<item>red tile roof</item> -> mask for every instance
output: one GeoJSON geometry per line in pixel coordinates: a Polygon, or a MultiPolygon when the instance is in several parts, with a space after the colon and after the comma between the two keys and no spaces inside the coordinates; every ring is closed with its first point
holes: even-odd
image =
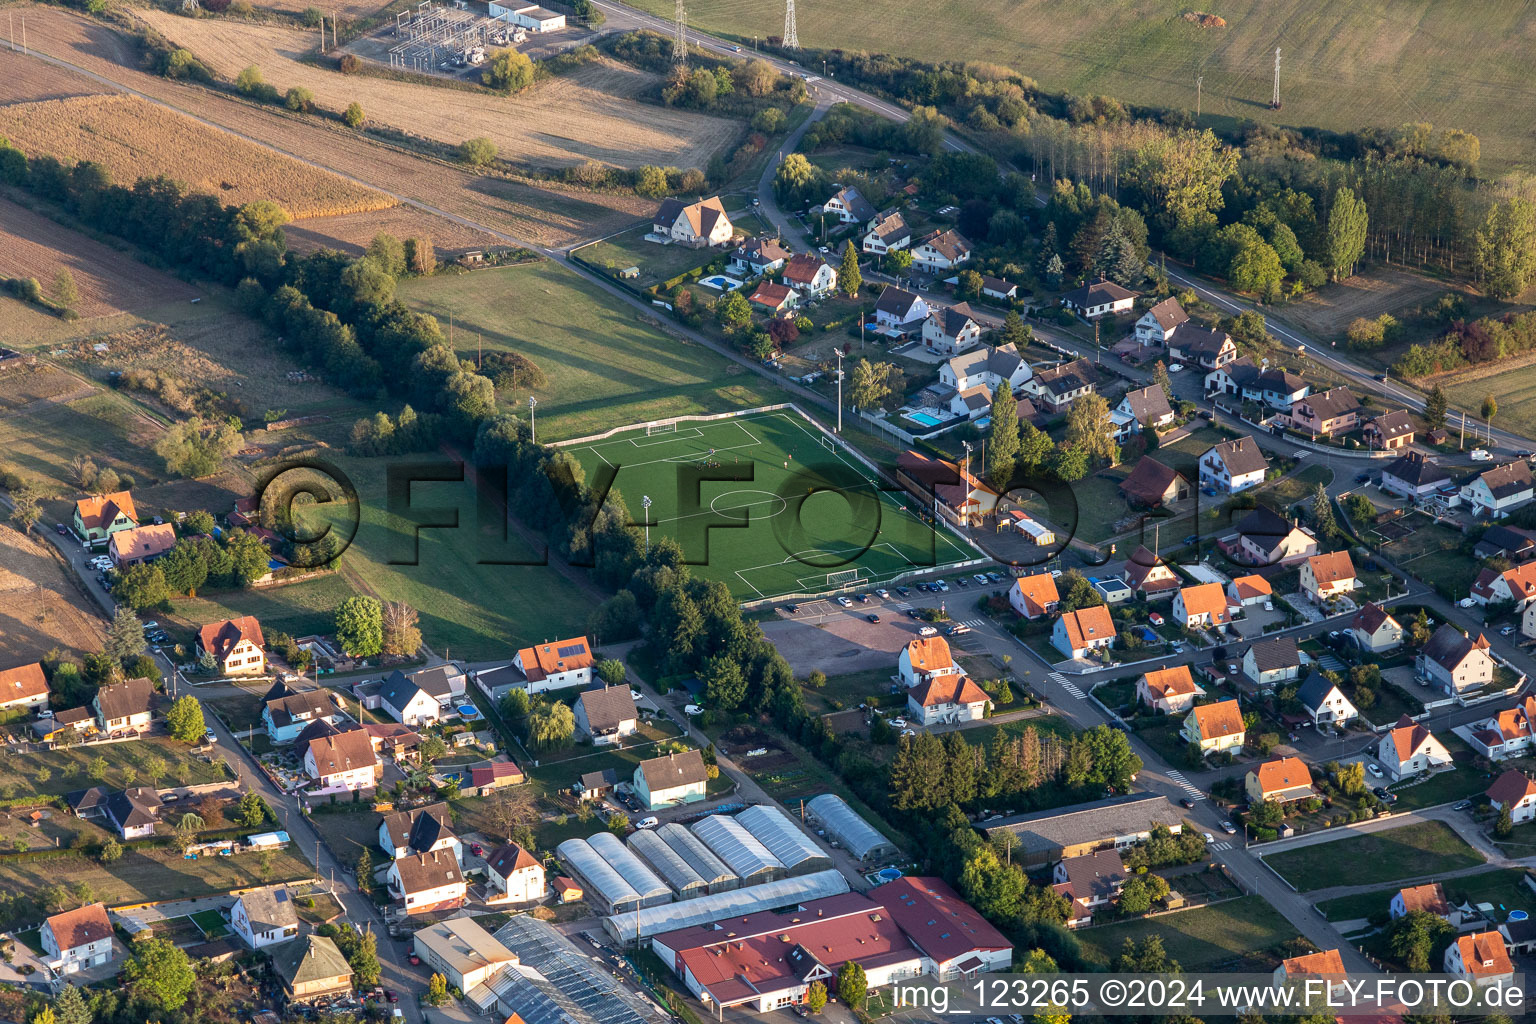
{"type": "Polygon", "coordinates": [[[1184,696],[1194,694],[1197,690],[1188,665],[1180,665],[1170,668],[1148,671],[1144,676],[1148,690],[1156,697],[1184,696]]]}
{"type": "Polygon", "coordinates": [[[1212,624],[1219,624],[1228,621],[1227,599],[1221,584],[1212,582],[1183,588],[1180,593],[1186,613],[1190,616],[1208,615],[1212,624]]]}
{"type": "Polygon", "coordinates": [[[1243,734],[1245,730],[1241,712],[1237,701],[1231,699],[1211,704],[1197,706],[1192,710],[1200,738],[1211,739],[1243,734]]]}
{"type": "Polygon", "coordinates": [[[877,891],[888,911],[916,946],[936,962],[943,963],[975,949],[996,950],[1011,948],[1011,943],[940,878],[907,876],[882,886],[877,891]]]}
{"type": "Polygon", "coordinates": [[[524,673],[530,682],[541,681],[551,674],[573,671],[593,666],[594,660],[586,636],[542,644],[520,650],[518,656],[524,673]]]}
{"type": "Polygon", "coordinates": [[[113,932],[105,907],[99,902],[47,918],[46,923],[51,930],[61,951],[70,950],[111,936],[113,932]]]}
{"type": "Polygon", "coordinates": [[[1486,794],[1494,804],[1512,807],[1518,805],[1520,801],[1536,793],[1536,783],[1522,772],[1511,768],[1502,773],[1487,790],[1486,794]]]}
{"type": "Polygon", "coordinates": [[[1059,602],[1059,597],[1054,578],[1047,573],[1019,578],[1015,585],[1020,593],[1026,608],[1041,614],[1047,612],[1051,606],[1059,602]]]}
{"type": "Polygon", "coordinates": [[[986,702],[991,698],[965,675],[949,674],[934,677],[911,688],[908,692],[908,697],[922,707],[933,707],[949,704],[959,704],[968,705],[986,702]]]}
{"type": "Polygon", "coordinates": [[[148,559],[163,554],[176,545],[175,528],[170,524],[155,525],[151,524],[117,532],[110,538],[110,552],[117,561],[148,559]]]}
{"type": "Polygon", "coordinates": [[[1347,550],[1310,556],[1307,562],[1319,587],[1325,587],[1344,580],[1353,580],[1356,574],[1347,550]]]}
{"type": "Polygon", "coordinates": [[[1437,882],[1401,889],[1400,894],[1406,912],[1419,910],[1442,916],[1448,915],[1451,908],[1442,884],[1437,882]]]}
{"type": "Polygon", "coordinates": [[[1496,930],[1458,937],[1457,944],[1466,973],[1475,976],[1495,976],[1513,972],[1513,967],[1502,937],[1496,930]]]}
{"type": "Polygon", "coordinates": [[[1232,584],[1240,599],[1259,596],[1267,596],[1272,594],[1271,584],[1263,577],[1256,574],[1234,578],[1232,584]]]}
{"type": "Polygon", "coordinates": [[[1308,766],[1299,757],[1287,756],[1261,764],[1254,771],[1262,794],[1267,798],[1269,794],[1282,792],[1303,787],[1310,787],[1312,780],[1308,766]]]}
{"type": "Polygon", "coordinates": [[[1312,975],[1336,975],[1341,977],[1346,973],[1339,950],[1335,948],[1291,958],[1284,960],[1282,965],[1288,977],[1305,974],[1312,975]]]}
{"type": "Polygon", "coordinates": [[[947,641],[943,637],[935,636],[924,638],[915,638],[908,643],[906,650],[913,671],[917,673],[929,673],[954,667],[954,661],[947,641]]]}
{"type": "Polygon", "coordinates": [[[247,616],[204,625],[199,630],[199,643],[203,650],[210,652],[221,662],[241,640],[248,640],[259,648],[265,646],[263,634],[258,620],[253,616],[247,616]]]}
{"type": "Polygon", "coordinates": [[[1088,647],[1090,641],[1098,641],[1117,636],[1111,615],[1107,606],[1100,605],[1081,609],[1064,614],[1061,619],[1064,625],[1070,645],[1074,650],[1088,647]]]}
{"type": "Polygon", "coordinates": [[[0,670],[0,705],[48,694],[49,687],[40,663],[35,662],[0,670]]]}
{"type": "Polygon", "coordinates": [[[82,525],[87,529],[98,529],[110,525],[120,512],[137,523],[138,518],[131,494],[126,490],[107,494],[93,495],[77,500],[75,507],[76,514],[80,517],[82,525]]]}
{"type": "Polygon", "coordinates": [[[1432,737],[1432,733],[1421,724],[1411,721],[1405,714],[1390,734],[1399,763],[1410,759],[1418,749],[1432,737]]]}

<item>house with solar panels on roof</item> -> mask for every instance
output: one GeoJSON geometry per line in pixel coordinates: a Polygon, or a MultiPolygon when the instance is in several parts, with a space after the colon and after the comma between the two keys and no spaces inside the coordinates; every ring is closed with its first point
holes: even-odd
{"type": "Polygon", "coordinates": [[[294,939],[298,933],[298,915],[291,893],[285,886],[273,886],[243,893],[236,901],[230,912],[230,928],[253,950],[294,939]]]}

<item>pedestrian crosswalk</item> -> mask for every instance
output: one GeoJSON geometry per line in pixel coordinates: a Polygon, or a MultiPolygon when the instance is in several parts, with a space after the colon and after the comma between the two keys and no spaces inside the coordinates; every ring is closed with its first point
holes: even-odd
{"type": "Polygon", "coordinates": [[[1048,679],[1065,689],[1070,695],[1079,700],[1086,699],[1087,695],[1084,691],[1069,681],[1059,673],[1052,672],[1048,674],[1048,679]]]}
{"type": "Polygon", "coordinates": [[[1187,779],[1180,771],[1173,769],[1167,772],[1168,779],[1184,789],[1191,799],[1200,800],[1204,798],[1205,794],[1191,783],[1187,779]]]}
{"type": "Polygon", "coordinates": [[[1230,850],[1234,847],[1232,843],[1225,841],[1209,844],[1208,849],[1215,852],[1221,852],[1230,850]]]}
{"type": "Polygon", "coordinates": [[[980,628],[986,624],[986,620],[977,618],[979,619],[963,620],[960,623],[973,629],[980,628]]]}

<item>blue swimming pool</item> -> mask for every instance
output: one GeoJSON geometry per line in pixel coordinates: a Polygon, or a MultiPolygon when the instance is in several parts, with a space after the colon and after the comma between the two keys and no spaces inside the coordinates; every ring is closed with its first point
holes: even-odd
{"type": "Polygon", "coordinates": [[[700,284],[710,288],[722,291],[730,291],[741,287],[745,282],[722,274],[717,274],[700,279],[700,284]]]}
{"type": "Polygon", "coordinates": [[[943,420],[937,418],[928,413],[920,411],[913,411],[904,413],[905,418],[924,426],[933,427],[941,424],[943,420]]]}

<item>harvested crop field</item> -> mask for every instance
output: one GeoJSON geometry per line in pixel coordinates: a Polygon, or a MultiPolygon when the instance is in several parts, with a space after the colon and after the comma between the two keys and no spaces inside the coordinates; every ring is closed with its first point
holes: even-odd
{"type": "Polygon", "coordinates": [[[174,301],[185,301],[202,293],[181,280],[152,269],[107,246],[62,227],[46,217],[8,201],[0,200],[0,277],[36,278],[50,294],[56,274],[62,269],[69,269],[81,294],[76,310],[82,318],[93,318],[174,301]]]}
{"type": "Polygon", "coordinates": [[[109,88],[70,71],[24,56],[7,48],[0,50],[0,103],[21,103],[107,93],[109,88]]]}
{"type": "Polygon", "coordinates": [[[1391,313],[1397,316],[1450,290],[1446,283],[1396,268],[1376,265],[1343,281],[1325,286],[1284,308],[1282,316],[1323,337],[1342,338],[1350,322],[1357,317],[1373,319],[1384,313],[1391,313]]]}
{"type": "MultiPolygon", "coordinates": [[[[56,646],[82,653],[100,650],[104,641],[104,625],[98,611],[67,576],[58,556],[43,542],[23,537],[11,529],[0,530],[0,665],[10,666],[39,660],[56,646]]],[[[40,524],[39,529],[49,529],[48,524],[40,524]]]]}
{"type": "Polygon", "coordinates": [[[382,232],[393,234],[400,239],[417,238],[430,240],[439,259],[450,259],[469,250],[480,250],[505,244],[494,235],[410,206],[402,205],[383,210],[308,219],[288,226],[285,232],[291,250],[305,254],[323,247],[360,255],[373,237],[382,232]]]}
{"type": "Polygon", "coordinates": [[[26,153],[48,153],[66,162],[87,159],[106,165],[114,180],[126,184],[143,177],[168,176],[231,206],[264,199],[277,201],[296,218],[370,210],[392,205],[392,200],[379,193],[200,124],[194,120],[138,98],[120,95],[83,97],[0,106],[0,132],[26,153]]]}
{"type": "Polygon", "coordinates": [[[548,80],[513,98],[350,75],[298,62],[316,41],[308,32],[223,19],[191,19],[149,8],[136,12],[144,21],[171,40],[194,51],[222,78],[232,80],[247,66],[260,66],[264,79],[282,91],[297,84],[312,90],[320,107],[338,111],[357,100],[372,121],[452,145],[477,136],[490,138],[507,158],[536,167],[562,167],[593,160],[625,168],[645,164],[704,167],[712,155],[735,139],[740,130],[738,122],[638,102],[632,97],[655,82],[655,76],[605,59],[548,80]]]}

